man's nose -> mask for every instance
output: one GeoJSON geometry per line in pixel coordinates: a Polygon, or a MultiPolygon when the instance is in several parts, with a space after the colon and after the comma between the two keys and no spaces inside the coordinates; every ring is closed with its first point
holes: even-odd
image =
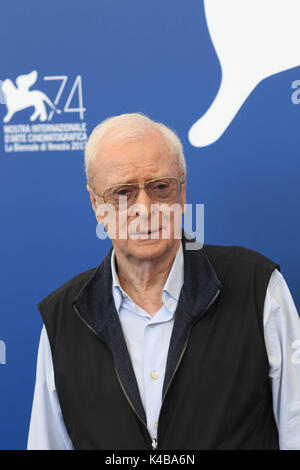
{"type": "Polygon", "coordinates": [[[140,205],[143,207],[137,207],[136,209],[137,215],[150,215],[151,211],[151,204],[153,204],[153,200],[149,197],[145,189],[146,188],[140,188],[139,193],[136,200],[134,204],[136,205],[140,205]]]}

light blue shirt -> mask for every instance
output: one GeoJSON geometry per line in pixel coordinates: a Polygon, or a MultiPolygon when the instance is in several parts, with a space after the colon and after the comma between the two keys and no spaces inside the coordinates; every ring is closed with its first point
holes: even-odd
{"type": "MultiPolygon", "coordinates": [[[[163,305],[153,317],[134,302],[121,287],[115,268],[114,249],[111,257],[112,279],[112,293],[137,381],[143,405],[146,413],[148,429],[153,438],[157,436],[157,425],[162,397],[162,389],[168,349],[174,321],[174,314],[183,282],[184,266],[182,243],[180,245],[163,290],[162,299],[163,305]]],[[[264,308],[264,333],[270,368],[269,375],[271,379],[274,414],[279,434],[280,449],[300,449],[300,320],[288,287],[281,273],[276,268],[272,273],[266,293],[264,308]]],[[[65,427],[55,387],[53,366],[50,346],[44,326],[41,333],[37,364],[36,380],[27,449],[74,449],[65,427]]]]}
{"type": "Polygon", "coordinates": [[[148,429],[152,437],[157,437],[157,424],[161,404],[162,392],[168,349],[174,322],[174,315],[179,298],[180,291],[183,284],[183,254],[181,242],[163,290],[162,298],[163,304],[153,317],[133,301],[121,287],[116,273],[113,250],[111,261],[113,288],[113,295],[116,307],[120,320],[126,343],[135,373],[143,405],[146,413],[148,429]]]}

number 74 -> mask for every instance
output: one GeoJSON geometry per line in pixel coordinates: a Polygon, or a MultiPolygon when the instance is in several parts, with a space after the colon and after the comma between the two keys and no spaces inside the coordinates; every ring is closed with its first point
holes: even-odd
{"type": "MultiPolygon", "coordinates": [[[[85,119],[84,118],[84,112],[87,110],[83,106],[82,84],[82,80],[80,75],[78,75],[75,80],[73,84],[72,88],[64,106],[63,111],[66,112],[78,112],[81,120],[85,119]],[[77,91],[78,95],[78,99],[79,107],[75,108],[70,107],[70,104],[76,91],[77,91]]],[[[59,88],[56,96],[54,100],[54,105],[57,106],[59,102],[69,76],[44,76],[43,79],[48,81],[53,80],[57,80],[62,82],[59,88]]],[[[53,115],[55,110],[51,110],[48,116],[48,121],[52,120],[53,115]]]]}

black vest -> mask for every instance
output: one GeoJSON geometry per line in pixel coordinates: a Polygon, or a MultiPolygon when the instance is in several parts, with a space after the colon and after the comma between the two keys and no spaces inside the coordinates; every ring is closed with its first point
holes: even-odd
{"type": "MultiPolygon", "coordinates": [[[[279,266],[259,253],[242,247],[206,245],[197,250],[187,250],[183,233],[184,273],[184,284],[181,290],[169,347],[163,389],[163,400],[158,422],[157,448],[170,450],[227,449],[279,449],[279,441],[273,411],[268,358],[264,340],[263,313],[265,294],[272,271],[279,266]]],[[[111,250],[98,267],[81,273],[51,293],[38,304],[49,338],[52,354],[56,388],[65,424],[75,449],[136,450],[152,448],[151,437],[146,427],[146,418],[137,383],[112,295],[111,250]]]]}

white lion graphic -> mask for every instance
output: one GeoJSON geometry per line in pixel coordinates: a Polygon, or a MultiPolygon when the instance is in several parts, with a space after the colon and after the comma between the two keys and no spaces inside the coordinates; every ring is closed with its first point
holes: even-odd
{"type": "Polygon", "coordinates": [[[34,107],[34,112],[30,117],[30,121],[33,121],[39,118],[41,122],[47,120],[47,113],[45,103],[47,103],[56,113],[61,113],[44,93],[38,90],[29,90],[30,87],[36,82],[38,75],[37,71],[35,70],[30,73],[19,76],[16,80],[17,88],[10,79],[4,80],[2,84],[2,91],[5,96],[5,103],[7,107],[7,113],[3,120],[5,122],[9,122],[12,117],[16,112],[30,107],[34,107]]]}
{"type": "Polygon", "coordinates": [[[300,30],[299,26],[300,4],[299,0],[204,0],[206,18],[209,32],[222,69],[222,77],[219,90],[213,102],[209,108],[191,127],[188,135],[190,143],[196,147],[204,147],[217,141],[228,127],[249,95],[260,82],[268,77],[300,65],[300,55],[299,50],[300,30]]]}

